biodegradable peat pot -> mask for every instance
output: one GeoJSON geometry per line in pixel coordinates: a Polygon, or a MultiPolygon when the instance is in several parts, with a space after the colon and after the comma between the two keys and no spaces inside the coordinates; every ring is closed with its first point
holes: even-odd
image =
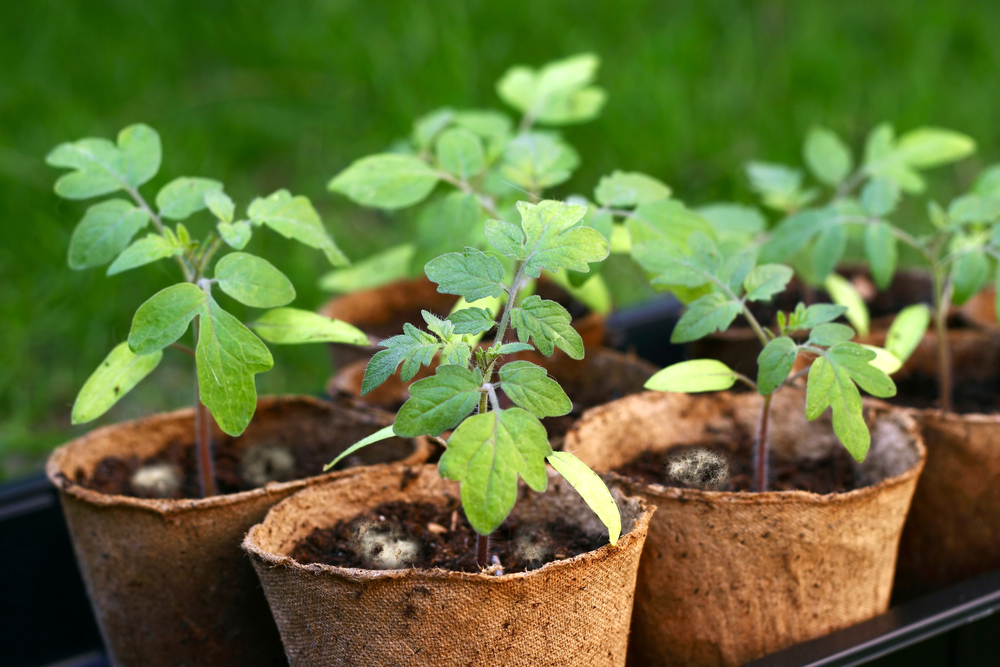
{"type": "MultiPolygon", "coordinates": [[[[458,484],[440,478],[434,466],[373,468],[348,479],[311,487],[278,504],[261,524],[252,527],[243,544],[257,569],[292,666],[343,665],[380,667],[473,665],[510,667],[581,665],[624,666],[637,569],[652,510],[638,499],[619,497],[624,531],[616,546],[608,545],[573,558],[551,562],[534,571],[499,576],[432,569],[374,570],[335,567],[323,564],[302,565],[289,556],[297,543],[317,528],[325,528],[391,501],[424,502],[442,505],[459,496],[458,484]]],[[[578,519],[582,530],[598,532],[605,530],[575,492],[557,474],[550,472],[549,489],[540,495],[524,490],[513,514],[541,521],[558,516],[578,519]]]]}
{"type": "MultiPolygon", "coordinates": [[[[659,369],[652,364],[633,355],[606,348],[587,349],[583,360],[574,360],[558,350],[550,358],[533,351],[510,355],[509,360],[526,360],[542,366],[563,387],[573,404],[573,411],[567,416],[542,420],[555,447],[572,423],[586,409],[632,394],[644,391],[644,383],[659,369]]],[[[403,382],[396,374],[363,398],[360,393],[367,362],[357,362],[336,373],[327,384],[327,393],[334,397],[347,397],[391,411],[397,411],[409,397],[409,384],[434,374],[434,367],[423,367],[410,382],[403,382]]]]}
{"type": "MultiPolygon", "coordinates": [[[[437,292],[437,285],[425,277],[397,281],[384,286],[335,297],[326,303],[319,311],[325,316],[350,323],[368,334],[372,344],[368,348],[344,344],[330,344],[334,367],[339,370],[354,362],[367,361],[379,348],[377,342],[401,333],[406,322],[423,327],[422,309],[442,317],[446,316],[458,300],[457,296],[437,292]]],[[[602,345],[605,336],[604,319],[600,314],[584,312],[563,289],[552,281],[543,277],[537,283],[537,293],[544,298],[556,301],[576,312],[572,326],[580,333],[586,347],[602,345]]]]}
{"type": "MultiPolygon", "coordinates": [[[[963,412],[944,414],[931,406],[937,396],[937,361],[936,338],[933,332],[926,334],[906,364],[895,376],[900,391],[892,403],[924,407],[913,410],[928,452],[928,465],[919,482],[901,541],[896,583],[897,591],[906,596],[912,596],[972,577],[1000,567],[1000,395],[1000,328],[951,328],[948,335],[952,358],[955,406],[963,412]]],[[[882,345],[885,337],[871,336],[871,344],[882,345]]]]}
{"type": "MultiPolygon", "coordinates": [[[[164,500],[101,493],[77,483],[89,477],[107,456],[144,459],[179,443],[191,443],[194,433],[194,409],[186,409],[101,428],[57,449],[48,460],[47,476],[58,487],[81,572],[113,664],[123,666],[171,666],[274,665],[283,662],[281,643],[256,578],[239,545],[248,528],[261,520],[274,503],[316,482],[352,475],[361,470],[350,469],[288,482],[272,482],[261,488],[202,499],[164,500]]],[[[370,407],[331,403],[306,397],[261,398],[251,426],[234,443],[240,447],[266,443],[285,446],[297,453],[308,443],[311,455],[327,461],[358,439],[392,422],[392,415],[370,407]]],[[[431,448],[423,438],[414,440],[389,440],[386,447],[371,447],[359,453],[358,465],[403,460],[414,463],[426,460],[431,448]]],[[[225,437],[217,430],[215,442],[225,437]]]]}
{"type": "MultiPolygon", "coordinates": [[[[844,493],[822,495],[801,491],[754,493],[714,492],[643,484],[609,473],[627,495],[638,495],[657,506],[640,567],[629,657],[633,665],[735,666],[793,644],[843,628],[884,612],[888,607],[900,533],[925,455],[914,422],[905,412],[874,402],[866,404],[866,416],[872,431],[872,450],[858,471],[870,486],[844,493]]],[[[736,441],[735,433],[754,432],[763,399],[755,393],[690,395],[648,392],[590,410],[567,435],[564,447],[599,472],[614,470],[649,450],[661,452],[683,445],[736,441]]],[[[773,398],[770,441],[772,458],[820,458],[839,446],[827,417],[809,423],[804,416],[804,396],[798,391],[782,390],[773,398]]]]}

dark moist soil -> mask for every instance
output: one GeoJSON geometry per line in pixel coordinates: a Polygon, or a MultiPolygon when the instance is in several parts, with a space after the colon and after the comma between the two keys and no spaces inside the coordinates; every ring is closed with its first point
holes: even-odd
{"type": "MultiPolygon", "coordinates": [[[[476,562],[476,534],[467,521],[457,499],[444,506],[427,503],[392,502],[383,504],[349,521],[344,520],[329,528],[317,528],[293,549],[291,557],[302,564],[321,563],[334,566],[371,569],[377,567],[361,543],[363,538],[370,549],[380,550],[381,538],[389,542],[396,539],[415,541],[419,545],[418,556],[415,561],[405,565],[424,569],[435,568],[461,572],[479,572],[476,562]]],[[[604,537],[583,534],[578,528],[563,520],[542,524],[520,524],[511,516],[490,538],[490,563],[496,556],[504,573],[523,572],[539,568],[546,563],[569,558],[600,548],[607,541],[604,537]]]]}
{"type": "MultiPolygon", "coordinates": [[[[1000,412],[1000,378],[988,381],[969,381],[958,378],[954,381],[952,411],[959,414],[981,413],[990,414],[1000,412]]],[[[904,379],[894,379],[897,389],[897,396],[885,400],[890,403],[907,407],[926,409],[940,407],[937,378],[925,376],[914,376],[904,379]]]]}
{"type": "MultiPolygon", "coordinates": [[[[700,449],[706,449],[721,455],[728,463],[728,483],[707,489],[716,491],[747,492],[755,491],[753,484],[754,474],[751,437],[745,434],[740,440],[738,448],[734,455],[731,444],[722,442],[682,445],[663,452],[645,452],[637,458],[615,470],[618,474],[649,484],[659,484],[670,487],[683,488],[703,488],[707,487],[683,483],[668,476],[667,469],[671,460],[700,449]]],[[[771,458],[768,479],[768,491],[802,490],[822,494],[850,491],[862,487],[855,475],[853,461],[843,448],[838,448],[833,456],[815,461],[805,460],[794,461],[771,458]]]]}

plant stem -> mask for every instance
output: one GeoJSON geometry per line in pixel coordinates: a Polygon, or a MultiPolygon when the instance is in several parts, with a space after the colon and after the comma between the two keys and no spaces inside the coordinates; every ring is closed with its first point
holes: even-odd
{"type": "Polygon", "coordinates": [[[951,285],[947,284],[942,269],[937,269],[934,273],[934,313],[938,366],[940,407],[943,412],[950,412],[952,408],[952,368],[947,326],[948,309],[951,299],[951,285]]]}
{"type": "Polygon", "coordinates": [[[486,536],[477,534],[477,543],[476,547],[477,551],[476,559],[477,565],[480,569],[485,569],[488,565],[489,536],[487,534],[486,536]]]}
{"type": "Polygon", "coordinates": [[[503,345],[503,339],[516,298],[517,293],[520,288],[520,284],[523,278],[524,263],[519,263],[516,272],[514,280],[512,283],[505,306],[501,321],[497,330],[496,341],[503,345]]]}
{"type": "MultiPolygon", "coordinates": [[[[214,463],[212,452],[211,432],[212,420],[211,414],[201,401],[197,375],[196,372],[195,383],[196,437],[196,456],[198,465],[199,483],[202,498],[218,495],[218,491],[215,479],[214,463]]],[[[199,320],[201,316],[197,316],[193,321],[196,342],[198,337],[200,325],[199,320]]]]}
{"type": "Polygon", "coordinates": [[[759,428],[754,448],[755,454],[755,487],[758,492],[762,493],[767,491],[768,477],[768,431],[771,401],[774,393],[765,396],[759,423],[759,428]]]}
{"type": "MultiPolygon", "coordinates": [[[[124,188],[135,201],[148,215],[155,229],[162,235],[164,230],[164,225],[160,217],[152,209],[137,189],[123,183],[124,188]]],[[[180,267],[187,282],[196,282],[193,269],[189,265],[185,259],[180,256],[175,255],[175,259],[180,267]]]]}

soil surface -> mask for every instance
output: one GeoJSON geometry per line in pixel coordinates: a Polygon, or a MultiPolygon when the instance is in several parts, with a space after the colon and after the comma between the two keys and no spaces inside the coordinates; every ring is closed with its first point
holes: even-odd
{"type": "MultiPolygon", "coordinates": [[[[742,433],[736,452],[733,452],[731,443],[721,442],[696,443],[678,446],[663,452],[646,452],[615,470],[619,474],[649,484],[659,484],[670,487],[737,492],[751,492],[755,490],[753,485],[754,473],[751,436],[742,433]],[[707,450],[723,461],[729,470],[721,475],[728,480],[720,484],[700,484],[687,482],[670,475],[671,463],[690,456],[700,450],[707,450]]],[[[802,490],[822,494],[850,491],[864,486],[856,476],[853,461],[845,449],[839,447],[833,456],[818,460],[783,460],[771,456],[768,479],[768,491],[802,490]]],[[[719,473],[707,467],[703,479],[719,473]]]]}
{"type": "MultiPolygon", "coordinates": [[[[349,521],[341,521],[329,528],[317,528],[294,548],[290,556],[300,563],[321,563],[334,566],[371,569],[385,569],[406,567],[433,568],[464,572],[479,572],[476,562],[476,535],[455,498],[447,505],[398,502],[386,503],[349,521]]],[[[498,563],[506,574],[536,569],[549,562],[573,557],[597,549],[607,542],[605,536],[584,534],[575,526],[561,519],[547,524],[520,524],[512,516],[490,537],[490,563],[498,563]]]]}

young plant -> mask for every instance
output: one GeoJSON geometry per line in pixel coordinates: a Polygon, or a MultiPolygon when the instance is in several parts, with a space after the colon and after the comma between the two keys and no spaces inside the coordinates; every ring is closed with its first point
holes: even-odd
{"type": "Polygon", "coordinates": [[[552,452],[541,418],[568,414],[572,406],[563,389],[539,366],[524,360],[504,361],[506,355],[533,349],[550,356],[557,347],[574,359],[584,358],[583,341],[570,324],[571,316],[560,304],[531,295],[519,302],[517,296],[527,278],[537,278],[542,270],[589,271],[589,264],[602,261],[609,253],[608,241],[598,232],[581,224],[586,207],[551,201],[517,203],[521,226],[493,219],[486,223],[485,233],[490,245],[514,267],[507,272],[499,258],[472,247],[436,257],[424,269],[440,292],[464,297],[469,302],[506,295],[506,303],[498,324],[492,310],[469,306],[442,319],[424,310],[427,332],[407,323],[403,333],[381,342],[384,348],[369,361],[362,392],[370,392],[398,370],[405,382],[440,355],[435,374],[410,385],[411,398],[401,407],[394,424],[349,448],[330,464],[375,441],[390,437],[438,436],[451,430],[439,467],[441,476],[460,482],[463,511],[478,535],[477,564],[485,568],[489,536],[507,517],[515,505],[519,475],[534,491],[544,491],[547,484],[546,461],[565,477],[607,526],[611,543],[616,543],[621,531],[620,514],[608,490],[598,476],[569,452],[552,452]],[[468,337],[493,331],[494,342],[489,348],[474,347],[468,337]],[[509,330],[516,332],[517,342],[504,342],[509,330]],[[515,407],[504,407],[500,391],[515,407]]]}
{"type": "Polygon", "coordinates": [[[744,316],[761,343],[756,382],[716,360],[696,360],[677,363],[653,375],[645,386],[653,390],[689,393],[730,389],[739,380],[762,395],[763,406],[755,440],[755,487],[759,492],[767,491],[768,437],[771,401],[776,391],[807,374],[805,410],[808,420],[814,420],[830,407],[834,432],[856,461],[864,461],[870,445],[870,435],[864,418],[859,387],[876,397],[894,396],[896,387],[883,368],[886,361],[894,368],[899,366],[895,359],[851,341],[856,332],[849,326],[835,322],[847,309],[833,304],[798,305],[793,312],[777,314],[777,332],[760,325],[747,304],[767,300],[785,289],[793,274],[792,268],[777,264],[758,264],[755,249],[747,249],[724,260],[714,241],[699,231],[687,238],[686,247],[668,239],[656,239],[633,246],[633,256],[653,277],[653,285],[678,285],[703,294],[689,304],[670,337],[673,343],[689,342],[728,328],[739,314],[744,316]],[[800,353],[816,358],[807,368],[790,376],[800,353]]]}
{"type": "MultiPolygon", "coordinates": [[[[605,91],[592,84],[600,61],[593,54],[584,54],[549,63],[537,71],[523,66],[511,67],[495,85],[499,97],[522,115],[516,127],[511,117],[499,111],[438,109],[416,120],[411,137],[394,146],[393,152],[378,153],[357,160],[330,181],[328,187],[361,205],[387,210],[412,209],[416,217],[416,238],[412,243],[393,247],[351,268],[330,273],[322,279],[321,286],[334,291],[349,291],[373,287],[420,272],[426,262],[459,243],[480,249],[488,246],[481,227],[486,218],[502,219],[514,213],[514,203],[526,195],[536,203],[547,190],[568,180],[580,161],[578,153],[557,132],[537,126],[552,128],[585,122],[597,117],[605,101],[605,91]],[[446,191],[435,192],[442,183],[446,191]]],[[[575,274],[577,284],[594,273],[575,274]]]]}
{"type": "Polygon", "coordinates": [[[926,182],[919,172],[960,160],[975,151],[975,143],[968,136],[949,130],[930,127],[917,128],[897,138],[891,124],[880,124],[868,134],[863,157],[857,165],[847,144],[831,130],[815,126],[808,134],[803,147],[803,159],[817,182],[807,187],[802,170],[780,164],[753,162],[746,167],[751,186],[760,196],[764,205],[785,214],[759,252],[763,261],[790,263],[807,284],[824,286],[836,302],[848,306],[847,319],[863,334],[868,334],[868,317],[863,302],[848,282],[833,272],[844,256],[853,230],[864,230],[856,239],[862,244],[876,284],[883,289],[889,284],[897,262],[896,241],[901,230],[887,221],[903,193],[917,195],[926,189],[926,182]]]}
{"type": "Polygon", "coordinates": [[[240,321],[221,307],[213,293],[216,287],[231,298],[253,308],[270,309],[251,325],[268,342],[288,344],[327,341],[367,345],[367,337],[352,326],[302,310],[283,307],[295,299],[295,289],[287,277],[267,260],[242,251],[255,231],[263,227],[322,251],[333,266],[348,264],[308,199],[282,190],[250,202],[244,219],[236,219],[235,206],[219,181],[198,177],[179,177],[163,185],[150,204],[139,189],[157,175],[161,161],[161,140],[156,130],[138,123],[121,130],[115,143],[103,138],[87,138],[57,146],[45,159],[51,166],[73,170],[57,179],[54,192],[65,199],[79,200],[123,193],[90,206],[72,234],[68,256],[68,266],[79,271],[111,263],[106,272],[110,276],[164,259],[175,262],[183,280],[154,295],[137,309],[127,341],[116,346],[82,387],[71,412],[73,424],[89,422],[101,416],[160,364],[165,347],[175,348],[193,357],[196,369],[196,447],[202,496],[217,494],[211,451],[211,418],[226,434],[238,436],[248,425],[256,409],[255,374],[269,370],[274,362],[266,345],[240,321]],[[183,222],[207,207],[214,219],[214,227],[199,241],[183,222]],[[193,330],[193,348],[178,343],[190,326],[193,330]],[[225,246],[236,249],[212,263],[225,246]],[[135,236],[151,225],[153,231],[135,240],[135,236]]]}

